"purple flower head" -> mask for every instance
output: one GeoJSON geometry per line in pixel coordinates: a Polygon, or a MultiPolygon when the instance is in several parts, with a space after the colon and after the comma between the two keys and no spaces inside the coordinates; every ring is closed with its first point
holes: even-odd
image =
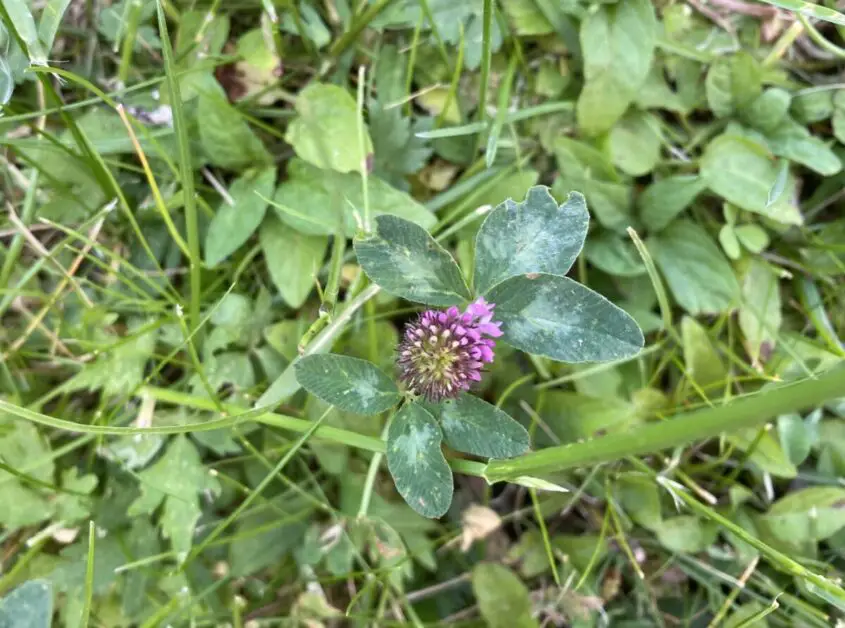
{"type": "Polygon", "coordinates": [[[430,402],[456,397],[463,391],[468,390],[473,383],[481,380],[481,374],[485,363],[492,363],[494,356],[495,338],[501,336],[500,322],[492,322],[494,305],[480,298],[468,306],[464,313],[453,306],[444,311],[426,310],[415,321],[408,323],[398,349],[397,365],[400,379],[412,393],[420,395],[430,402]]]}

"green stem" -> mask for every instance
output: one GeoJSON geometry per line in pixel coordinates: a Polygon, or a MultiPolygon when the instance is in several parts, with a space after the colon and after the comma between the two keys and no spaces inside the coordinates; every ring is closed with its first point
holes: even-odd
{"type": "Polygon", "coordinates": [[[157,2],[158,21],[168,89],[173,116],[173,126],[176,133],[179,154],[180,176],[183,195],[190,269],[190,303],[188,320],[190,329],[198,326],[200,319],[201,297],[201,262],[197,208],[192,163],[191,148],[187,130],[187,121],[183,107],[179,83],[176,77],[176,69],[173,57],[173,53],[162,4],[157,2]]]}
{"type": "Polygon", "coordinates": [[[483,0],[482,45],[482,52],[478,107],[476,117],[478,121],[483,123],[486,118],[486,105],[488,85],[490,79],[491,57],[491,38],[493,11],[493,4],[492,0],[483,0]]]}
{"type": "Polygon", "coordinates": [[[845,364],[841,364],[817,377],[776,386],[745,397],[735,399],[721,406],[690,412],[663,422],[647,424],[632,431],[626,431],[587,441],[548,448],[510,460],[491,461],[486,468],[485,477],[491,482],[527,475],[535,476],[619,459],[624,457],[649,453],[713,437],[723,433],[759,425],[774,416],[795,411],[841,397],[845,388],[845,364]]]}
{"type": "Polygon", "coordinates": [[[357,39],[359,34],[383,11],[384,11],[393,0],[378,0],[374,3],[369,5],[360,15],[357,19],[354,19],[349,29],[333,44],[329,50],[331,56],[336,58],[343,54],[357,39]]]}
{"type": "MultiPolygon", "coordinates": [[[[373,456],[370,462],[365,480],[364,488],[357,516],[360,518],[366,517],[369,507],[373,491],[375,480],[384,455],[382,452],[376,452],[373,456]]],[[[381,436],[382,441],[386,441],[389,428],[395,413],[391,412],[384,426],[381,436]]]]}
{"type": "Polygon", "coordinates": [[[141,0],[132,0],[127,7],[127,14],[126,21],[127,23],[126,34],[122,42],[121,58],[118,73],[118,79],[121,85],[125,84],[128,78],[138,28],[140,19],[141,11],[143,6],[141,0]]]}

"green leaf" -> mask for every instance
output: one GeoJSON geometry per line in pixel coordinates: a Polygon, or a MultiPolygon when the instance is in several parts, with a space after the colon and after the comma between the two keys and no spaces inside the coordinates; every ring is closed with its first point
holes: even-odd
{"type": "Polygon", "coordinates": [[[582,23],[580,37],[584,58],[584,71],[585,83],[577,103],[577,120],[582,131],[590,135],[595,135],[609,130],[623,114],[648,76],[655,46],[657,26],[652,3],[648,0],[629,0],[615,5],[602,4],[597,11],[590,13],[582,23]]]}
{"type": "Polygon", "coordinates": [[[568,278],[554,275],[532,273],[511,278],[497,285],[488,295],[489,300],[496,305],[496,316],[503,322],[504,341],[523,351],[566,362],[605,361],[636,355],[644,344],[642,332],[630,316],[599,294],[568,278]]]}
{"type": "Polygon", "coordinates": [[[742,120],[751,127],[765,133],[776,131],[779,125],[787,115],[790,107],[791,99],[790,93],[781,88],[773,87],[767,89],[745,108],[741,113],[742,120]]]}
{"type": "Polygon", "coordinates": [[[734,105],[732,92],[731,65],[728,59],[723,58],[717,60],[709,67],[705,80],[705,89],[708,106],[717,117],[724,117],[729,116],[733,113],[734,105]]]}
{"type": "Polygon", "coordinates": [[[372,141],[365,127],[363,153],[359,144],[357,105],[352,96],[344,89],[339,86],[314,82],[310,84],[297,95],[296,110],[299,116],[289,124],[284,140],[292,145],[298,157],[320,168],[335,170],[342,173],[362,171],[366,166],[367,158],[373,151],[372,141]]]}
{"type": "Polygon", "coordinates": [[[765,148],[745,137],[733,134],[724,134],[711,142],[705,150],[701,162],[701,177],[711,191],[743,209],[763,215],[786,224],[802,224],[802,218],[797,209],[790,204],[791,193],[783,194],[781,199],[769,205],[769,193],[777,179],[777,167],[765,148]]]}
{"type": "Polygon", "coordinates": [[[832,114],[834,110],[834,94],[836,93],[829,90],[809,90],[805,92],[796,94],[792,99],[790,110],[797,122],[801,124],[811,124],[823,121],[829,118],[832,114]]]}
{"type": "Polygon", "coordinates": [[[845,526],[845,511],[842,507],[845,502],[845,488],[829,486],[805,488],[791,493],[774,503],[767,513],[757,520],[766,530],[776,538],[788,544],[799,544],[805,541],[819,541],[827,539],[845,526]]]}
{"type": "Polygon", "coordinates": [[[205,242],[205,259],[207,264],[212,267],[224,260],[239,248],[258,228],[262,221],[267,207],[267,202],[262,199],[272,196],[275,179],[275,167],[262,170],[248,172],[233,182],[228,192],[233,203],[222,202],[209,225],[205,242]]]}
{"type": "Polygon", "coordinates": [[[41,13],[38,26],[38,37],[43,44],[46,51],[48,52],[52,49],[56,34],[59,28],[62,19],[70,3],[70,0],[49,0],[44,6],[41,13]]]}
{"type": "Polygon", "coordinates": [[[718,527],[715,522],[703,521],[692,515],[685,515],[663,520],[653,528],[660,544],[671,552],[692,554],[698,552],[704,551],[715,542],[718,534],[718,527]]]}
{"type": "Polygon", "coordinates": [[[753,258],[749,263],[742,277],[742,302],[740,307],[738,320],[745,339],[745,347],[753,361],[757,361],[763,353],[768,354],[775,345],[782,321],[780,287],[779,287],[777,271],[760,258],[753,258]]]}
{"type": "Polygon", "coordinates": [[[803,417],[795,412],[779,416],[777,421],[778,435],[781,447],[789,460],[794,465],[799,465],[804,462],[809,455],[813,444],[813,438],[810,430],[805,423],[803,417]]]}
{"type": "Polygon", "coordinates": [[[718,396],[719,390],[716,386],[724,384],[727,376],[727,370],[719,354],[710,339],[705,328],[693,318],[685,315],[681,322],[681,331],[683,351],[686,373],[690,379],[710,396],[718,396]]]}
{"type": "Polygon", "coordinates": [[[805,166],[823,176],[832,176],[842,170],[842,164],[840,160],[824,141],[814,136],[803,126],[790,120],[788,124],[781,122],[776,131],[768,135],[769,146],[774,154],[805,166]]]}
{"type": "Polygon", "coordinates": [[[657,119],[650,113],[630,109],[611,129],[607,139],[608,148],[612,162],[625,173],[636,177],[645,175],[652,171],[659,160],[662,143],[657,119]]]}
{"type": "Polygon", "coordinates": [[[333,354],[320,354],[302,357],[295,365],[296,379],[302,387],[324,401],[346,411],[364,415],[378,414],[396,405],[401,399],[398,389],[392,380],[374,365],[366,360],[333,354]]]}
{"type": "Polygon", "coordinates": [[[754,224],[745,224],[735,227],[734,232],[737,238],[747,250],[753,253],[759,254],[767,248],[770,242],[767,232],[761,226],[754,224]]]}
{"type": "Polygon", "coordinates": [[[164,536],[170,539],[174,551],[178,553],[180,562],[191,548],[195,527],[202,512],[198,494],[208,490],[215,495],[220,492],[220,484],[203,465],[197,449],[186,436],[180,434],[172,440],[165,453],[156,463],[138,474],[142,494],[129,506],[128,515],[133,516],[152,513],[163,501],[164,507],[160,521],[164,536]]]}
{"type": "Polygon", "coordinates": [[[414,510],[425,517],[436,518],[445,514],[451,503],[454,489],[452,475],[441,449],[442,433],[434,417],[418,404],[408,403],[396,414],[388,430],[386,455],[389,469],[400,495],[414,510]]]}
{"type": "Polygon", "coordinates": [[[537,186],[530,189],[524,201],[520,203],[507,199],[488,215],[476,237],[474,287],[478,294],[485,294],[501,281],[520,274],[537,272],[564,275],[568,272],[581,250],[587,232],[589,217],[584,197],[577,193],[570,194],[565,203],[559,206],[546,187],[537,186]]]}
{"type": "Polygon", "coordinates": [[[52,586],[48,580],[30,580],[22,584],[0,599],[0,625],[4,628],[49,628],[52,624],[53,605],[52,586]]]}
{"type": "Polygon", "coordinates": [[[726,441],[743,451],[751,452],[748,459],[762,471],[777,477],[792,478],[797,475],[797,468],[790,461],[778,441],[770,432],[766,432],[762,437],[758,439],[758,429],[748,428],[725,435],[726,441]]]}
{"type": "Polygon", "coordinates": [[[634,473],[627,473],[620,476],[616,485],[616,492],[627,514],[637,523],[648,529],[656,529],[662,522],[660,497],[657,484],[651,479],[634,473]]]}
{"type": "Polygon", "coordinates": [[[329,240],[326,236],[305,235],[289,227],[272,215],[267,217],[261,226],[259,234],[261,247],[265,257],[270,275],[280,294],[287,304],[294,308],[300,307],[312,290],[329,240]]]}
{"type": "Polygon", "coordinates": [[[729,224],[724,224],[720,229],[718,236],[719,242],[726,255],[732,260],[738,260],[741,256],[741,251],[740,244],[733,226],[729,224]]]}
{"type": "Polygon", "coordinates": [[[633,243],[630,239],[613,232],[605,232],[595,237],[591,237],[585,246],[584,253],[589,262],[601,270],[615,276],[626,277],[633,277],[643,275],[647,272],[642,260],[639,256],[633,243]]]}
{"type": "Polygon", "coordinates": [[[651,231],[658,231],[663,229],[667,226],[682,212],[688,207],[705,188],[705,184],[700,177],[693,175],[673,175],[650,184],[637,200],[640,216],[645,226],[651,231]]]}
{"type": "Polygon", "coordinates": [[[251,166],[269,165],[273,160],[261,141],[252,131],[240,112],[228,103],[220,93],[203,92],[199,95],[197,111],[199,135],[203,148],[210,163],[227,169],[238,170],[251,166]]]}
{"type": "Polygon", "coordinates": [[[556,196],[561,197],[577,190],[585,196],[594,216],[605,228],[623,231],[631,222],[630,208],[631,202],[631,188],[620,182],[620,178],[613,165],[603,153],[590,145],[564,137],[558,137],[554,142],[553,147],[561,176],[554,182],[553,191],[556,196]]]}
{"type": "Polygon", "coordinates": [[[532,614],[532,603],[526,585],[509,569],[501,564],[481,563],[474,568],[472,574],[472,585],[482,616],[490,628],[536,628],[539,624],[532,614]]]}
{"type": "Polygon", "coordinates": [[[676,301],[690,314],[724,312],[733,306],[739,295],[739,286],[730,265],[705,230],[691,221],[682,220],[675,222],[662,232],[650,239],[649,245],[657,265],[663,274],[676,301]]]}
{"type": "MultiPolygon", "coordinates": [[[[361,176],[356,173],[341,174],[330,170],[322,170],[301,160],[293,159],[288,165],[287,171],[288,179],[279,186],[274,197],[274,207],[281,220],[303,233],[317,235],[334,235],[341,224],[347,236],[351,237],[356,233],[357,224],[355,213],[362,214],[364,202],[361,176]]],[[[370,175],[367,181],[367,192],[371,216],[395,215],[417,224],[425,229],[430,229],[437,223],[434,215],[406,193],[396,189],[376,176],[370,175]]]]}
{"type": "MultiPolygon", "coordinates": [[[[40,482],[53,483],[54,468],[46,440],[42,438],[35,426],[30,423],[14,420],[0,412],[0,460],[6,465],[40,482]],[[39,466],[32,466],[40,461],[39,466]]],[[[13,508],[5,507],[0,510],[0,526],[8,530],[14,530],[29,525],[33,525],[49,518],[53,513],[53,507],[46,494],[12,474],[0,469],[0,504],[14,504],[13,508]]]]}
{"type": "Polygon", "coordinates": [[[471,299],[471,295],[461,272],[453,258],[424,229],[413,223],[394,216],[380,216],[376,218],[376,231],[355,238],[354,247],[359,263],[369,277],[386,291],[411,301],[440,306],[456,305],[471,299]]]}
{"type": "Polygon", "coordinates": [[[529,446],[529,436],[524,427],[500,409],[473,395],[462,393],[457,399],[443,401],[437,404],[429,404],[425,407],[438,419],[446,442],[453,449],[478,456],[497,459],[514,457],[525,452],[529,446]]]}

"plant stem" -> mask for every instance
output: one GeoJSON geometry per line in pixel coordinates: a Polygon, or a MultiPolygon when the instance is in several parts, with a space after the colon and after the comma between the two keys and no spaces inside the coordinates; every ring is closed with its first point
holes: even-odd
{"type": "Polygon", "coordinates": [[[630,431],[625,431],[587,441],[548,448],[510,460],[490,461],[484,476],[491,482],[527,475],[535,476],[657,451],[716,436],[720,434],[758,425],[774,416],[819,404],[842,396],[845,386],[845,364],[841,364],[817,377],[776,386],[745,397],[736,398],[724,405],[683,414],[660,423],[652,423],[630,431]]]}

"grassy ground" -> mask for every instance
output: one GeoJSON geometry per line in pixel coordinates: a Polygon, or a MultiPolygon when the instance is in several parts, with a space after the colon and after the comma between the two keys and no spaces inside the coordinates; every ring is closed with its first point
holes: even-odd
{"type": "MultiPolygon", "coordinates": [[[[0,626],[458,626],[834,626],[845,616],[845,396],[845,225],[843,196],[845,147],[845,17],[829,2],[506,0],[338,0],[195,2],[2,0],[0,14],[0,181],[0,626]],[[431,491],[436,479],[419,466],[403,476],[385,448],[387,414],[354,414],[300,388],[296,365],[325,352],[369,360],[390,375],[402,328],[423,306],[389,294],[387,282],[429,277],[411,266],[374,284],[361,269],[352,242],[386,213],[427,229],[472,278],[476,235],[484,217],[509,197],[520,203],[534,185],[546,186],[559,204],[582,192],[591,217],[585,246],[568,275],[622,307],[644,331],[645,347],[635,355],[579,365],[549,359],[591,340],[603,314],[563,327],[549,317],[547,343],[503,342],[474,394],[505,411],[528,430],[532,453],[495,461],[445,448],[454,476],[454,497],[444,517],[424,518],[402,500],[406,490],[431,491]]],[[[476,432],[470,452],[511,442],[502,422],[476,432]]],[[[529,241],[539,251],[553,231],[550,223],[529,241]]],[[[574,300],[558,316],[580,311],[574,300]]]]}

